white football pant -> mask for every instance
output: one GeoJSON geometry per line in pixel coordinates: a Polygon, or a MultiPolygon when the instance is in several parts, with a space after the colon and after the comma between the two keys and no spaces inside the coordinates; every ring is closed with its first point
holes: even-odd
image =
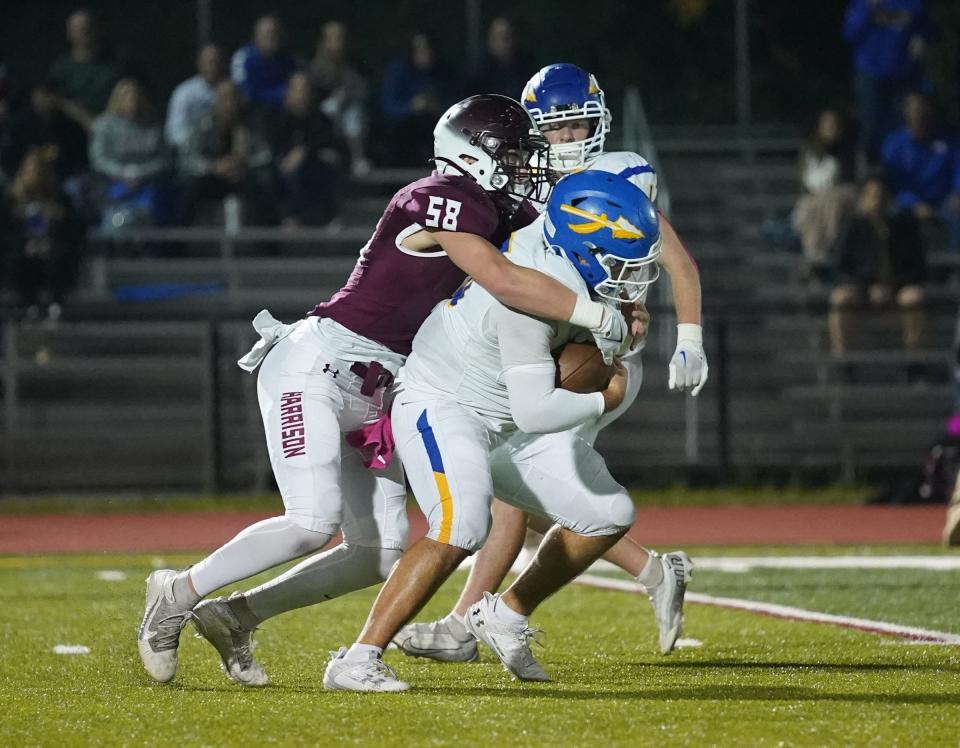
{"type": "Polygon", "coordinates": [[[541,435],[520,433],[500,434],[491,429],[478,415],[450,400],[424,399],[413,392],[399,394],[392,410],[393,428],[398,450],[413,491],[429,525],[428,538],[473,552],[482,546],[490,527],[490,503],[493,496],[525,511],[543,516],[576,533],[589,536],[619,533],[632,524],[636,512],[627,491],[612,478],[602,458],[587,440],[572,431],[541,435]]]}
{"type": "Polygon", "coordinates": [[[321,319],[310,318],[271,350],[259,369],[257,390],[271,464],[289,519],[307,530],[331,534],[342,528],[345,542],[388,548],[405,548],[407,533],[403,472],[398,459],[386,470],[371,471],[364,466],[360,452],[346,444],[343,435],[380,419],[387,390],[379,387],[370,397],[360,394],[363,379],[349,370],[353,362],[343,358],[341,352],[324,337],[321,319]]]}

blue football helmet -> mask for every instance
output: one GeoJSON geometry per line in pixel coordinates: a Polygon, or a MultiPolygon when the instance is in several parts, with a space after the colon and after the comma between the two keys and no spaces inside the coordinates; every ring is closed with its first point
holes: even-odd
{"type": "Polygon", "coordinates": [[[573,143],[550,145],[550,167],[564,174],[587,168],[602,154],[605,138],[610,129],[611,115],[606,106],[604,94],[593,75],[573,64],[562,63],[547,66],[538,71],[526,84],[521,97],[521,101],[541,129],[546,125],[573,120],[586,119],[591,121],[590,135],[584,140],[573,143]]]}
{"type": "Polygon", "coordinates": [[[626,178],[609,172],[588,170],[565,176],[555,186],[549,200],[544,221],[544,237],[554,251],[567,257],[597,296],[616,301],[637,301],[644,297],[647,287],[657,279],[662,242],[657,211],[645,193],[626,178]]]}

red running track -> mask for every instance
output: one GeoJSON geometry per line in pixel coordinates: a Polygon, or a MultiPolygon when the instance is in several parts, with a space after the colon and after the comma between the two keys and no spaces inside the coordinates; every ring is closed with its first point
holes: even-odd
{"type": "MultiPolygon", "coordinates": [[[[653,547],[684,545],[874,544],[939,543],[946,509],[937,505],[916,507],[803,506],[647,508],[638,511],[638,521],[630,533],[636,540],[653,547]]],[[[268,515],[249,512],[215,512],[172,513],[79,515],[0,514],[0,554],[206,551],[218,547],[242,529],[268,515]]],[[[411,512],[411,539],[421,537],[425,528],[421,513],[411,512]]]]}

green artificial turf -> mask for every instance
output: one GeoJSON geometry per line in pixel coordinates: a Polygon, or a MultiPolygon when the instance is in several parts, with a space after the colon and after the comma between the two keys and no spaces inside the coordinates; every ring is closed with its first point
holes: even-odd
{"type": "MultiPolygon", "coordinates": [[[[664,658],[655,653],[655,630],[647,602],[637,595],[572,586],[545,603],[532,622],[545,630],[545,649],[536,652],[555,682],[523,685],[510,680],[487,650],[476,665],[440,665],[388,652],[387,658],[416,689],[397,695],[330,693],[320,683],[328,650],[353,640],[375,594],[368,590],[269,621],[258,634],[257,654],[271,675],[271,685],[258,691],[234,686],[223,677],[213,650],[184,631],[180,673],[169,686],[150,683],[136,655],[135,636],[142,609],[142,582],[155,560],[150,556],[0,557],[0,745],[335,745],[346,743],[378,746],[483,745],[832,745],[956,746],[960,719],[960,646],[911,646],[888,637],[694,605],[688,606],[686,635],[704,643],[664,658]],[[86,644],[91,654],[59,657],[51,650],[55,644],[86,644]],[[123,571],[127,579],[112,583],[95,577],[102,570],[123,571]]],[[[747,574],[704,572],[695,576],[694,591],[788,603],[804,607],[960,632],[960,572],[764,570],[747,574]]],[[[442,615],[454,599],[464,575],[457,574],[420,617],[442,615]]],[[[163,562],[178,566],[193,557],[167,557],[163,562]]],[[[751,548],[749,555],[766,554],[768,549],[751,548]]],[[[905,552],[901,549],[871,549],[875,552],[905,552]]]]}
{"type": "MultiPolygon", "coordinates": [[[[51,513],[74,514],[126,512],[199,511],[259,511],[270,513],[280,511],[281,502],[277,493],[204,495],[192,493],[166,493],[134,492],[132,493],[77,495],[44,494],[0,496],[0,513],[51,513]]],[[[630,491],[636,504],[642,507],[757,505],[863,505],[876,490],[865,486],[834,485],[819,487],[728,486],[713,488],[693,488],[682,486],[655,488],[636,488],[630,491]]],[[[409,497],[410,504],[414,505],[413,498],[409,497]]]]}

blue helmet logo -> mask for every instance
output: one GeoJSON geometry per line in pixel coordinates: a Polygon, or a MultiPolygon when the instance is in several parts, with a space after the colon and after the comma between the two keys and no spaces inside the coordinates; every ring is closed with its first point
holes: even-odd
{"type": "Polygon", "coordinates": [[[599,296],[617,301],[634,301],[642,298],[647,288],[658,277],[661,240],[658,216],[655,208],[645,193],[626,178],[604,171],[585,171],[566,176],[557,183],[550,197],[544,223],[544,236],[555,251],[567,257],[592,290],[599,296]]]}
{"type": "Polygon", "coordinates": [[[573,64],[562,63],[547,66],[538,71],[527,83],[521,96],[521,101],[543,132],[558,128],[571,121],[584,119],[590,121],[590,132],[584,140],[551,145],[551,168],[567,173],[588,167],[603,151],[605,137],[610,129],[611,115],[605,104],[604,94],[593,75],[573,64]]]}

